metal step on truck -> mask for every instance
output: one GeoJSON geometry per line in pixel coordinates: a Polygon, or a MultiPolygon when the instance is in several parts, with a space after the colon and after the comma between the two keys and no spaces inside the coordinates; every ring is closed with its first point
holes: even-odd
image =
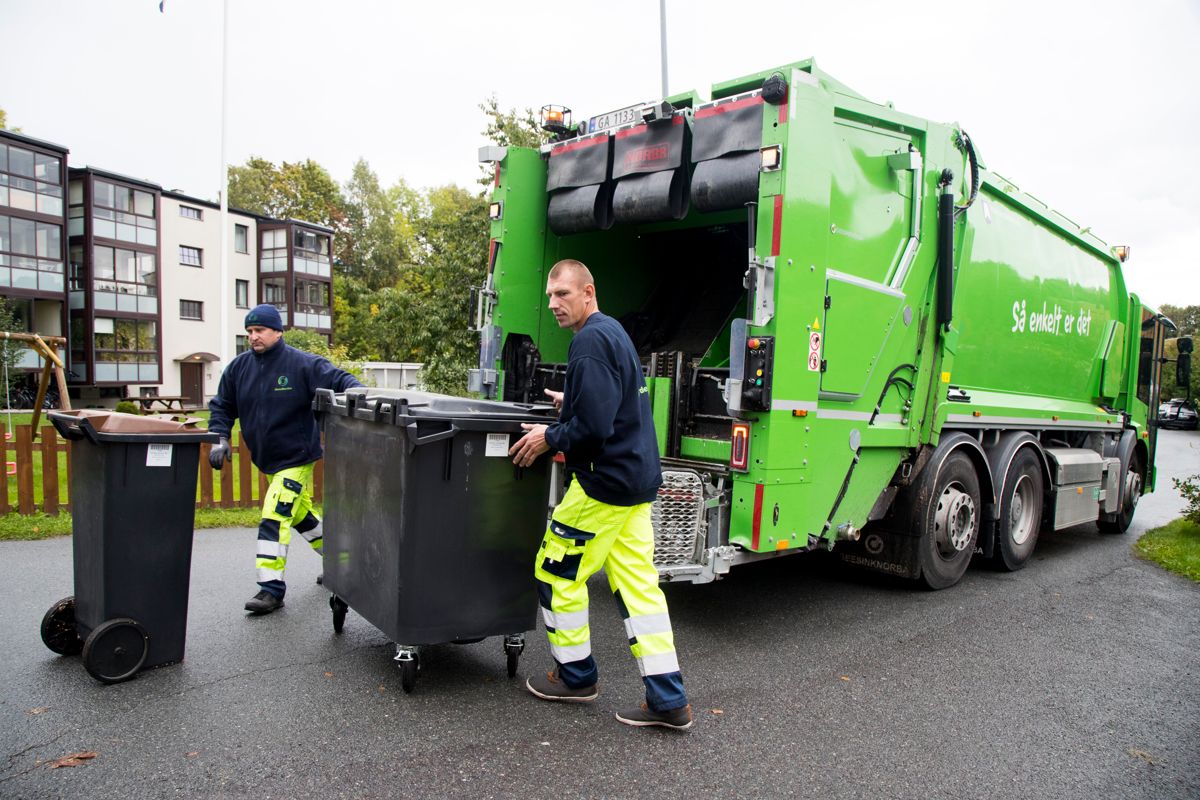
{"type": "Polygon", "coordinates": [[[563,257],[584,261],[596,277],[600,309],[620,320],[643,358],[665,477],[654,508],[657,564],[663,581],[711,582],[739,564],[818,549],[836,549],[847,562],[944,588],[959,582],[974,555],[1012,571],[1026,564],[1040,534],[1089,522],[1117,534],[1128,529],[1140,496],[1152,488],[1163,342],[1174,325],[1127,292],[1121,268],[1129,249],[1110,245],[985,167],[973,142],[957,124],[939,124],[869,101],[819,69],[811,59],[714,85],[707,99],[692,91],[577,121],[561,106],[542,109],[552,140],[540,148],[484,147],[479,160],[494,163],[489,262],[485,283],[473,293],[481,356],[468,388],[507,401],[536,402],[563,382],[570,332],[557,326],[544,298],[548,269],[563,257]]]}

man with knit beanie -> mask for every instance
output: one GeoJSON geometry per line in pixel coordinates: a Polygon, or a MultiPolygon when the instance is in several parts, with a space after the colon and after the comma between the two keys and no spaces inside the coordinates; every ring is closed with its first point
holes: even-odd
{"type": "Polygon", "coordinates": [[[242,435],[255,466],[268,477],[269,487],[263,498],[262,517],[258,531],[256,567],[259,590],[244,606],[253,615],[268,614],[282,607],[286,586],[284,576],[292,530],[300,532],[316,552],[321,553],[322,539],[320,521],[312,511],[311,491],[315,462],[322,457],[319,430],[311,407],[317,389],[331,389],[339,393],[361,384],[350,374],[332,365],[327,359],[293,348],[282,340],[283,322],[274,304],[260,304],[244,318],[250,349],[235,357],[222,374],[217,394],[210,402],[209,430],[219,434],[221,442],[210,451],[210,465],[219,470],[230,457],[229,437],[235,420],[242,419],[242,435]]]}

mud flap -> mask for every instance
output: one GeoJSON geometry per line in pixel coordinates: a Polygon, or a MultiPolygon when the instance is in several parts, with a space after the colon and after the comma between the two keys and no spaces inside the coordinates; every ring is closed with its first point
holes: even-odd
{"type": "Polygon", "coordinates": [[[850,565],[904,578],[915,579],[920,575],[918,556],[919,537],[896,531],[867,529],[857,542],[840,542],[835,551],[843,562],[850,565]]]}

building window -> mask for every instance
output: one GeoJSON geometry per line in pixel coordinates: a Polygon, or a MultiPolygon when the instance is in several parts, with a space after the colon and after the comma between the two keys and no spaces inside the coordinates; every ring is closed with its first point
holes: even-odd
{"type": "Polygon", "coordinates": [[[279,228],[263,231],[261,236],[260,251],[260,272],[264,273],[277,272],[286,272],[288,267],[287,250],[287,236],[286,229],[279,228]]]}
{"type": "Polygon", "coordinates": [[[62,226],[0,214],[0,288],[10,287],[53,292],[64,292],[62,226]]]}
{"type": "Polygon", "coordinates": [[[96,316],[93,327],[93,340],[96,368],[95,381],[100,382],[159,382],[157,325],[155,321],[114,318],[96,316]]]}
{"type": "Polygon", "coordinates": [[[248,339],[248,335],[237,335],[235,338],[235,355],[240,354],[249,349],[248,339]]]}
{"type": "Polygon", "coordinates": [[[203,213],[202,209],[184,205],[179,205],[180,216],[184,218],[196,220],[203,220],[203,213]]]}
{"type": "Polygon", "coordinates": [[[235,223],[235,251],[238,253],[248,253],[248,226],[235,223]]]}
{"type": "Polygon", "coordinates": [[[300,230],[295,230],[293,238],[293,267],[295,271],[326,277],[330,277],[330,240],[328,236],[300,230]]]}
{"type": "Polygon", "coordinates": [[[188,320],[203,320],[203,301],[184,300],[180,299],[180,318],[188,320]]]}
{"type": "Polygon", "coordinates": [[[158,314],[156,258],[154,254],[109,247],[97,246],[93,252],[93,270],[92,283],[94,308],[98,310],[112,310],[151,314],[158,314]]]}
{"type": "Polygon", "coordinates": [[[179,250],[179,262],[183,265],[202,267],[202,249],[188,246],[180,245],[179,250]]]}
{"type": "Polygon", "coordinates": [[[93,183],[93,230],[94,236],[147,245],[157,245],[157,227],[156,196],[152,192],[136,189],[97,178],[93,183]]]}
{"type": "Polygon", "coordinates": [[[246,280],[237,279],[235,282],[235,303],[238,308],[249,308],[248,288],[250,283],[246,280]]]}
{"type": "Polygon", "coordinates": [[[12,145],[0,144],[0,205],[28,211],[61,216],[63,208],[62,163],[59,157],[47,155],[12,145]]]}

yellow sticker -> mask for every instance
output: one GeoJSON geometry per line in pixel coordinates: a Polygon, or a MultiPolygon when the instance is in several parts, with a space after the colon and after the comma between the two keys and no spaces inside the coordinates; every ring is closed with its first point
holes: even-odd
{"type": "Polygon", "coordinates": [[[812,326],[812,330],[819,330],[820,327],[819,322],[819,317],[815,317],[814,322],[812,326]]]}
{"type": "Polygon", "coordinates": [[[949,383],[951,378],[951,373],[947,371],[941,373],[941,382],[945,383],[949,383]]]}

